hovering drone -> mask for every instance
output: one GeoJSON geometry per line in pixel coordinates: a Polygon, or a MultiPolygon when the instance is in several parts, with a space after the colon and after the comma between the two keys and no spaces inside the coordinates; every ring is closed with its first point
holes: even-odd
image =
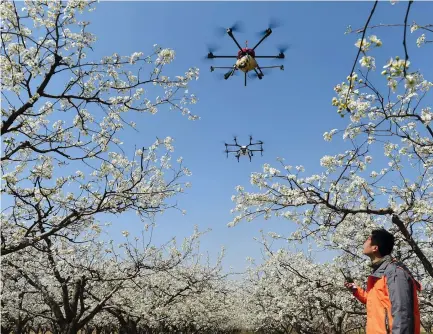
{"type": "Polygon", "coordinates": [[[244,146],[238,144],[236,136],[234,138],[234,144],[229,144],[225,143],[225,148],[226,146],[225,152],[227,155],[227,159],[230,152],[231,153],[235,153],[235,156],[239,163],[239,161],[240,156],[248,156],[251,163],[251,160],[253,156],[253,152],[261,152],[262,157],[263,155],[263,146],[262,148],[263,142],[259,141],[255,143],[252,142],[252,136],[250,136],[250,142],[248,145],[244,145],[244,146]],[[255,145],[260,145],[260,149],[248,148],[251,146],[257,146],[255,145]],[[229,150],[230,147],[237,147],[240,149],[234,150],[229,150]]]}
{"type": "Polygon", "coordinates": [[[206,57],[210,59],[219,58],[235,58],[237,59],[234,65],[230,67],[213,66],[209,67],[212,73],[215,69],[229,69],[229,71],[223,75],[225,80],[226,80],[235,74],[235,72],[239,70],[244,72],[244,78],[245,87],[247,84],[247,72],[254,71],[256,76],[261,80],[264,75],[262,69],[279,68],[280,70],[284,70],[284,65],[274,66],[259,66],[257,59],[262,58],[285,59],[284,49],[280,50],[280,53],[276,56],[262,56],[256,55],[255,50],[264,40],[272,34],[271,24],[266,30],[262,32],[263,36],[253,48],[248,48],[248,40],[245,44],[245,48],[242,48],[232,33],[236,30],[235,26],[226,29],[226,33],[231,37],[239,49],[237,55],[229,56],[214,55],[211,49],[206,57]]]}

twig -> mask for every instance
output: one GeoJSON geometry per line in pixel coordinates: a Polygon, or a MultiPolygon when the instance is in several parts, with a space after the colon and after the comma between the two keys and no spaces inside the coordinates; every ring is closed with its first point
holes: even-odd
{"type": "Polygon", "coordinates": [[[413,2],[413,0],[408,1],[408,5],[405,17],[404,24],[404,35],[403,44],[405,52],[405,61],[403,70],[404,72],[404,76],[406,79],[406,65],[409,58],[409,56],[407,50],[406,40],[407,22],[408,16],[410,9],[411,6],[413,2]]]}
{"type": "MultiPolygon", "coordinates": [[[[366,23],[364,27],[363,34],[362,33],[361,41],[357,55],[351,71],[350,74],[350,78],[351,78],[358,60],[359,56],[361,52],[366,31],[369,23],[375,11],[376,7],[378,3],[378,0],[376,0],[370,14],[366,23]]],[[[347,104],[349,94],[352,87],[352,80],[349,80],[350,84],[349,83],[349,88],[346,97],[346,104],[347,104]]],[[[350,109],[346,105],[346,110],[350,113],[350,109]]]]}
{"type": "MultiPolygon", "coordinates": [[[[400,23],[396,23],[398,24],[379,24],[368,27],[361,28],[351,31],[351,33],[353,33],[357,34],[363,32],[366,28],[371,29],[382,27],[400,27],[404,25],[400,23]]],[[[428,28],[433,26],[433,24],[426,24],[428,25],[419,26],[419,28],[417,29],[433,32],[433,30],[428,28]]],[[[410,26],[410,24],[406,24],[406,26],[410,26]]]]}

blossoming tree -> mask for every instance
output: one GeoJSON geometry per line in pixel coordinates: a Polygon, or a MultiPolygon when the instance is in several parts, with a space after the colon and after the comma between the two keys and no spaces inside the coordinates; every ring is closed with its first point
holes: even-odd
{"type": "Polygon", "coordinates": [[[138,51],[127,57],[116,53],[97,61],[91,60],[95,36],[89,32],[89,22],[79,21],[80,13],[94,10],[94,1],[75,0],[66,2],[50,1],[27,1],[23,4],[6,1],[1,2],[2,29],[1,33],[2,111],[1,137],[3,144],[2,157],[2,198],[5,208],[2,213],[1,252],[6,255],[36,244],[53,236],[76,234],[94,223],[97,214],[106,213],[113,214],[133,210],[144,219],[170,206],[166,200],[183,190],[181,178],[190,173],[180,162],[170,163],[170,154],[173,150],[172,138],[159,139],[148,147],[140,142],[132,158],[122,150],[122,142],[119,136],[124,128],[134,131],[135,123],[125,121],[126,112],[134,112],[155,114],[161,106],[166,105],[193,120],[198,118],[186,107],[197,102],[196,96],[187,92],[188,83],[198,78],[198,69],[190,68],[182,75],[171,78],[164,75],[164,68],[173,61],[175,54],[172,49],[163,49],[155,45],[153,53],[147,56],[138,51]],[[148,92],[159,96],[152,100],[148,92]]]}
{"type": "Polygon", "coordinates": [[[433,138],[431,101],[431,78],[424,78],[420,70],[412,70],[413,65],[409,59],[408,42],[410,34],[416,34],[416,42],[412,46],[420,52],[428,52],[432,24],[407,21],[411,11],[412,2],[405,3],[404,23],[374,25],[369,23],[378,5],[391,6],[376,1],[364,26],[357,30],[348,29],[347,33],[360,36],[355,44],[358,52],[347,80],[335,86],[336,96],[331,100],[338,114],[348,120],[344,130],[333,129],[323,134],[326,141],[334,140],[340,135],[348,148],[337,155],[325,155],[320,161],[324,172],[306,177],[304,166],[292,166],[279,159],[280,167],[264,164],[263,172],[251,174],[251,185],[259,190],[248,191],[242,186],[237,186],[237,194],[231,198],[236,203],[232,212],[236,215],[229,226],[233,226],[244,220],[250,221],[258,217],[270,218],[274,215],[293,222],[298,228],[289,236],[271,235],[276,238],[283,238],[295,242],[302,242],[308,239],[320,247],[343,251],[335,262],[340,268],[351,267],[358,274],[363,261],[361,252],[363,243],[372,229],[383,225],[396,235],[395,255],[408,265],[421,283],[424,290],[421,294],[422,320],[426,328],[431,326],[433,271],[433,138]],[[387,48],[378,36],[381,29],[399,29],[402,40],[401,55],[394,55],[384,64],[381,73],[376,72],[376,48],[387,48]]]}
{"type": "Polygon", "coordinates": [[[244,286],[247,301],[246,306],[250,319],[250,328],[259,331],[279,333],[346,333],[362,328],[365,321],[365,310],[346,290],[340,282],[344,279],[337,263],[318,264],[301,252],[284,249],[273,250],[267,237],[263,236],[261,243],[263,247],[263,262],[257,266],[254,260],[250,259],[251,263],[244,286]]]}
{"type": "MultiPolygon", "coordinates": [[[[341,131],[334,129],[324,134],[324,139],[329,141],[340,133],[350,147],[340,154],[324,156],[320,162],[324,170],[320,175],[304,176],[304,166],[294,168],[280,160],[282,171],[266,163],[262,173],[252,173],[251,184],[259,188],[261,192],[248,192],[239,185],[237,195],[232,198],[236,204],[232,212],[239,213],[229,225],[233,226],[243,219],[251,220],[259,216],[270,218],[272,214],[294,221],[300,227],[291,237],[299,240],[311,236],[317,237],[317,242],[331,246],[344,246],[344,240],[353,234],[360,233],[359,240],[365,238],[368,228],[384,224],[390,226],[410,248],[406,249],[417,257],[426,274],[433,278],[432,254],[433,244],[433,133],[430,123],[433,117],[428,98],[433,83],[424,77],[420,71],[411,71],[405,36],[409,33],[407,19],[412,2],[408,2],[405,22],[401,24],[403,40],[402,57],[394,56],[383,66],[384,70],[378,75],[375,70],[374,48],[382,47],[382,41],[375,35],[366,36],[367,32],[376,27],[368,25],[378,3],[376,1],[365,27],[353,32],[362,35],[356,43],[358,53],[352,70],[346,81],[335,86],[336,96],[331,100],[339,115],[348,118],[347,128],[341,131]],[[383,86],[375,85],[381,79],[383,86]],[[375,154],[378,162],[374,162],[375,154]],[[381,158],[384,153],[385,161],[381,158]]],[[[424,31],[417,41],[419,48],[428,41],[424,35],[431,32],[430,26],[413,23],[410,30],[414,33],[424,31]]]]}
{"type": "Polygon", "coordinates": [[[99,240],[99,232],[90,237],[83,243],[74,243],[66,242],[59,237],[42,240],[40,249],[29,247],[9,255],[3,261],[2,280],[4,284],[2,296],[2,331],[18,333],[45,328],[54,333],[76,333],[80,330],[100,331],[105,327],[111,332],[118,330],[122,333],[137,333],[139,328],[158,331],[202,327],[217,327],[211,320],[218,315],[214,306],[218,306],[220,313],[225,314],[225,305],[218,296],[223,296],[225,285],[221,264],[222,253],[214,265],[202,263],[199,245],[199,239],[203,233],[197,230],[179,246],[174,239],[159,247],[152,245],[150,240],[143,238],[126,239],[119,248],[111,241],[103,242],[99,240]],[[209,304],[208,316],[200,313],[209,304]]]}

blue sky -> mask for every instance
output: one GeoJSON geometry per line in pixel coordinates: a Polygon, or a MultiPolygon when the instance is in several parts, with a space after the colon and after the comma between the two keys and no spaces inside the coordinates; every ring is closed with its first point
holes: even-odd
{"type": "MultiPolygon", "coordinates": [[[[248,186],[251,172],[260,171],[264,163],[276,164],[276,157],[284,157],[290,165],[305,165],[307,173],[320,172],[319,160],[325,154],[331,154],[343,150],[346,144],[339,140],[328,143],[323,140],[323,132],[344,126],[347,121],[340,118],[331,104],[334,85],[344,80],[349,73],[356,55],[356,36],[343,34],[349,24],[354,28],[362,27],[371,10],[373,2],[121,2],[100,2],[92,16],[90,30],[99,37],[95,46],[96,56],[114,53],[129,54],[135,51],[149,52],[154,43],[176,50],[176,58],[169,71],[182,74],[189,66],[198,66],[201,71],[200,80],[191,84],[190,91],[198,96],[199,102],[192,111],[202,117],[200,121],[192,122],[173,112],[161,110],[156,116],[134,115],[143,142],[149,143],[156,137],[171,136],[175,139],[176,155],[183,156],[185,163],[192,171],[192,186],[185,195],[178,197],[179,206],[189,213],[183,217],[178,211],[169,211],[158,218],[155,242],[161,242],[172,236],[182,237],[190,234],[195,224],[201,229],[213,229],[202,241],[202,249],[214,255],[223,244],[227,249],[225,265],[240,271],[244,268],[246,256],[260,258],[260,247],[252,238],[259,236],[259,230],[289,233],[295,228],[290,222],[278,219],[244,222],[230,229],[225,226],[232,218],[230,211],[233,206],[231,199],[237,184],[248,186]],[[242,45],[246,39],[252,46],[257,40],[257,32],[265,29],[271,17],[284,23],[257,49],[257,54],[277,54],[277,44],[291,44],[283,62],[264,60],[261,65],[285,64],[285,71],[276,70],[262,80],[249,81],[245,88],[241,75],[226,81],[218,79],[217,72],[209,72],[209,66],[231,66],[231,60],[221,59],[210,61],[203,59],[207,52],[207,44],[219,45],[220,49],[215,54],[232,54],[238,49],[227,35],[220,37],[215,35],[215,27],[227,27],[239,20],[243,21],[244,32],[235,35],[242,45]],[[229,142],[234,134],[239,135],[239,141],[247,140],[249,134],[264,141],[265,156],[256,158],[250,163],[246,158],[237,163],[234,157],[225,158],[223,141],[229,142]]],[[[384,43],[383,48],[373,51],[379,68],[390,56],[403,55],[401,27],[375,30],[384,43]]],[[[389,23],[402,22],[407,4],[401,2],[393,6],[388,2],[381,2],[371,23],[389,23]]],[[[120,217],[112,229],[113,237],[121,230],[139,231],[141,224],[132,214],[120,217]]],[[[433,13],[433,3],[417,2],[412,6],[410,22],[414,19],[419,23],[428,22],[427,12],[433,13]]],[[[409,51],[412,62],[428,75],[424,50],[419,50],[415,44],[416,36],[410,36],[409,51]]],[[[137,134],[125,134],[125,143],[137,143],[137,134]]],[[[330,258],[328,254],[317,254],[318,261],[330,258]]]]}
{"type": "MultiPolygon", "coordinates": [[[[186,166],[192,170],[192,188],[177,198],[180,207],[189,213],[184,216],[174,209],[158,217],[154,242],[162,242],[173,236],[183,237],[192,234],[194,224],[201,229],[213,229],[202,241],[202,250],[214,255],[223,244],[227,250],[225,264],[240,272],[245,266],[247,256],[260,258],[260,247],[252,238],[259,236],[259,229],[287,234],[295,228],[290,222],[278,219],[267,221],[259,219],[250,223],[244,222],[230,229],[225,225],[233,219],[230,211],[233,207],[231,200],[237,184],[248,186],[251,172],[260,171],[264,163],[277,164],[276,157],[284,157],[290,165],[304,165],[308,174],[320,172],[319,160],[325,154],[332,154],[344,149],[345,145],[340,139],[327,144],[323,139],[323,133],[333,128],[343,128],[347,121],[339,117],[331,103],[334,86],[343,81],[350,72],[357,50],[354,46],[358,36],[343,34],[349,24],[354,28],[362,27],[374,2],[100,2],[88,17],[91,22],[89,30],[98,37],[93,54],[87,57],[93,60],[115,52],[127,56],[138,50],[149,54],[154,43],[176,50],[176,59],[168,69],[172,73],[181,75],[191,66],[200,67],[200,79],[192,83],[189,90],[199,98],[199,103],[190,109],[202,119],[194,122],[167,109],[161,109],[157,115],[132,114],[128,118],[137,122],[139,133],[126,131],[121,138],[127,146],[150,144],[156,137],[172,136],[175,140],[175,156],[183,156],[186,166]],[[249,81],[245,88],[241,76],[219,81],[217,72],[210,73],[209,66],[231,66],[232,60],[205,60],[208,44],[220,45],[220,49],[214,54],[231,54],[237,52],[236,46],[227,35],[220,37],[214,34],[217,26],[227,27],[237,20],[242,20],[245,31],[235,35],[241,44],[248,40],[250,46],[257,41],[257,32],[266,29],[270,17],[279,19],[283,24],[256,50],[258,54],[278,54],[277,44],[291,44],[284,61],[262,60],[261,65],[285,64],[285,71],[274,70],[262,80],[249,81]],[[264,142],[264,157],[255,157],[251,163],[245,158],[238,163],[232,155],[228,160],[224,153],[224,141],[230,142],[235,133],[241,142],[247,141],[250,134],[264,142]]],[[[375,31],[385,45],[373,52],[379,69],[390,56],[403,55],[402,28],[386,28],[375,31]]],[[[394,23],[403,21],[407,3],[400,2],[393,6],[387,0],[379,4],[372,23],[394,23]]],[[[143,224],[133,214],[125,214],[116,219],[110,231],[114,239],[121,240],[120,231],[139,232],[143,224]]],[[[426,77],[432,79],[432,68],[427,67],[426,51],[415,46],[416,37],[412,34],[409,39],[409,55],[414,66],[423,70],[426,77]]],[[[428,23],[428,14],[433,12],[433,2],[414,2],[409,22],[428,23]]],[[[317,254],[320,261],[329,258],[327,254],[317,254]]]]}

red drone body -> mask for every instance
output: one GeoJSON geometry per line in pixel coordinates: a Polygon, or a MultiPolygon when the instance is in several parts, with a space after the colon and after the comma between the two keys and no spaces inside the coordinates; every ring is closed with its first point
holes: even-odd
{"type": "Polygon", "coordinates": [[[245,55],[249,55],[253,57],[255,57],[255,51],[253,49],[245,47],[238,51],[238,57],[236,58],[240,59],[245,55]]]}

